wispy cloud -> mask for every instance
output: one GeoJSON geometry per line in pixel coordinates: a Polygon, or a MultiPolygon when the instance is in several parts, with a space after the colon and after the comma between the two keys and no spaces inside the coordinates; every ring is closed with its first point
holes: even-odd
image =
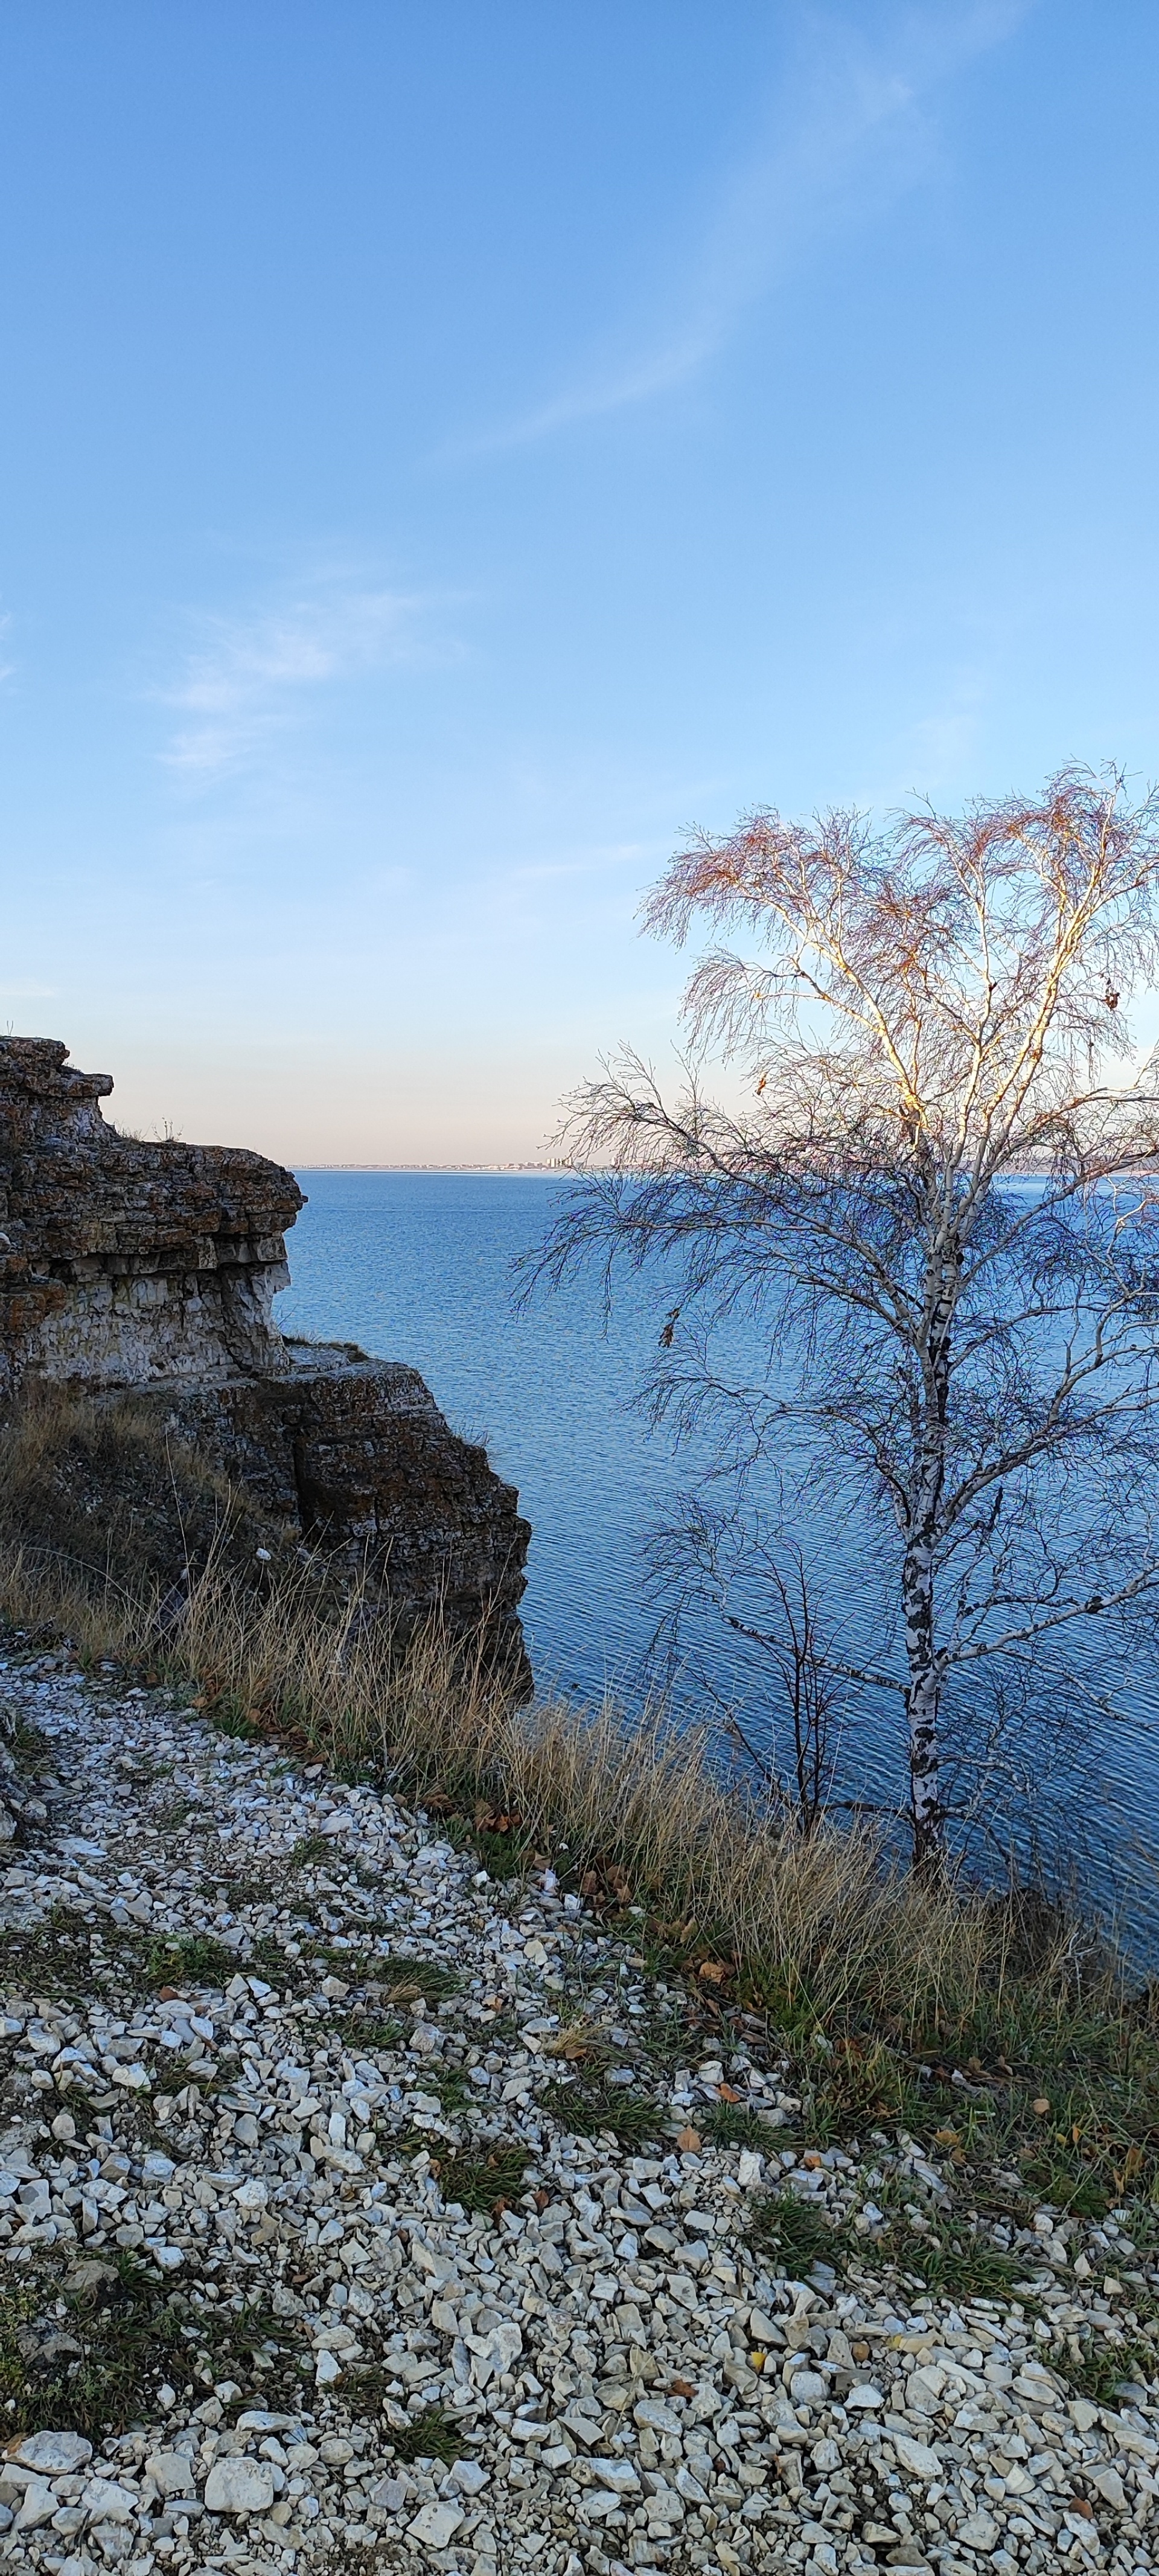
{"type": "Polygon", "coordinates": [[[1028,0],[937,0],[937,5],[892,11],[873,35],[864,20],[810,10],[804,15],[797,70],[768,117],[762,143],[725,186],[689,272],[669,300],[674,309],[664,325],[636,338],[634,347],[595,359],[569,384],[514,419],[454,446],[455,455],[478,454],[526,445],[578,424],[652,399],[691,381],[730,339],[740,322],[816,239],[888,202],[929,173],[939,149],[932,111],[938,92],[970,62],[1007,39],[1038,2],[1028,0]]]}
{"type": "Polygon", "coordinates": [[[25,1000],[57,998],[60,987],[29,980],[0,982],[0,1000],[25,1000]]]}
{"type": "Polygon", "coordinates": [[[243,616],[206,618],[178,681],[157,693],[177,714],[178,724],[161,756],[168,768],[193,780],[210,778],[249,764],[272,736],[296,718],[307,695],[363,671],[430,658],[431,647],[422,640],[424,600],[393,591],[328,579],[243,616]]]}

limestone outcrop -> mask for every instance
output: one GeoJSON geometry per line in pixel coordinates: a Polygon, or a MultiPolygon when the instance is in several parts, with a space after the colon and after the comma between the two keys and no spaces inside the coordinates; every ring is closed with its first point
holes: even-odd
{"type": "Polygon", "coordinates": [[[23,1385],[60,1382],[110,1403],[127,1392],[156,1409],[163,1426],[208,1455],[272,1519],[323,1551],[362,1566],[404,1629],[437,1607],[455,1629],[483,1627],[496,1651],[522,1662],[518,1614],[530,1528],[517,1511],[517,1493],[492,1472],[483,1449],[454,1435],[417,1372],[403,1364],[371,1359],[355,1347],[284,1340],[272,1317],[272,1296],[289,1281],[283,1237],[305,1202],[292,1174],[252,1151],[123,1137],[101,1115],[112,1078],[77,1071],[59,1041],[0,1038],[0,1406],[10,1411],[23,1385]]]}

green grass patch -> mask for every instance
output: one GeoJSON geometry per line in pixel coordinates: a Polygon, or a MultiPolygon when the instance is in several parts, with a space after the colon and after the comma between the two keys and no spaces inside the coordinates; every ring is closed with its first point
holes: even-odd
{"type": "Polygon", "coordinates": [[[365,1951],[357,1948],[339,1948],[331,1944],[318,1944],[311,1942],[305,1949],[303,1965],[325,1975],[337,1977],[350,1986],[365,1985],[371,1978],[381,1975],[385,1963],[365,1951]]]}
{"type": "Polygon", "coordinates": [[[755,2240],[778,2252],[791,2271],[802,2271],[820,2260],[836,2267],[852,2261],[865,2272],[893,2272],[919,2280],[927,2291],[949,2298],[1007,2296],[1014,2282],[1025,2276],[1025,2262],[1008,2256],[948,2221],[927,2232],[913,2228],[900,2215],[875,2235],[863,2234],[789,2192],[777,2192],[757,2202],[752,2216],[755,2240]]]}
{"type": "Polygon", "coordinates": [[[538,2097],[538,2107],[567,2132],[583,2138],[606,2132],[613,2134],[621,2145],[630,2147],[661,2138],[668,2126],[667,2109],[640,2092],[610,2085],[596,2079],[549,2083],[538,2097]]]}
{"type": "Polygon", "coordinates": [[[494,2216],[521,2196],[531,2158],[529,2148],[518,2142],[503,2142],[453,2149],[423,2133],[411,2132],[404,2139],[393,2142],[407,2155],[425,2150],[445,2205],[457,2203],[466,2211],[494,2216]]]}
{"type": "MultiPolygon", "coordinates": [[[[1014,2283],[1026,2274],[1026,2262],[1009,2257],[969,2234],[951,2232],[935,2237],[912,2234],[903,2238],[899,2232],[889,2246],[874,2244],[867,2268],[893,2268],[919,2278],[929,2292],[957,2300],[969,2296],[1000,2298],[1008,2296],[1014,2283]]],[[[857,2239],[857,2258],[866,2264],[865,2239],[857,2239]]]]}
{"type": "Polygon", "coordinates": [[[30,1997],[39,1995],[75,2000],[91,1992],[93,1973],[91,1929],[78,1914],[57,1903],[41,1922],[24,1927],[5,1927],[0,1934],[0,1989],[9,1994],[30,1997]]]}
{"type": "Polygon", "coordinates": [[[534,1838],[521,1819],[513,1817],[499,1825],[476,1819],[468,1814],[453,1814],[440,1820],[446,1840],[457,1850],[474,1852],[491,1879],[501,1884],[524,1876],[533,1855],[534,1838]]]}
{"type": "Polygon", "coordinates": [[[264,1729],[256,1723],[252,1713],[234,1693],[226,1692],[205,1712],[214,1731],[227,1739],[257,1742],[264,1740],[264,1729]]]}
{"type": "Polygon", "coordinates": [[[391,2430],[390,2443],[398,2460],[410,2464],[422,2459],[429,2459],[449,2464],[462,2455],[465,2447],[460,2419],[436,2404],[424,2409],[413,2417],[405,2429],[391,2430]]]}
{"type": "Polygon", "coordinates": [[[329,2025],[348,2052],[362,2054],[375,2051],[388,2052],[396,2049],[404,2034],[404,2025],[399,2021],[383,2017],[365,2007],[355,2006],[352,2011],[333,2018],[329,2025]]]}
{"type": "Polygon", "coordinates": [[[8,1742],[20,1771],[32,1775],[55,1774],[60,1755],[58,1750],[33,1721],[22,1715],[16,1721],[8,1742]]]}
{"type": "Polygon", "coordinates": [[[713,2106],[700,2124],[702,2134],[717,2145],[756,2149],[768,2153],[773,2133],[757,2111],[738,2105],[721,2102],[713,2106]]]}
{"type": "Polygon", "coordinates": [[[844,2232],[822,2210],[787,2193],[773,2193],[754,2203],[751,2232],[757,2242],[778,2252],[789,2267],[801,2270],[820,2260],[832,2263],[848,2243],[844,2232]]]}
{"type": "Polygon", "coordinates": [[[438,2067],[428,2078],[429,2088],[436,2093],[445,2116],[452,2118],[463,2118],[470,2109],[476,2106],[477,2098],[463,2071],[457,2067],[438,2067]]]}
{"type": "Polygon", "coordinates": [[[79,2263],[71,2276],[60,2265],[30,2273],[6,2271],[0,2281],[0,2420],[15,2433],[51,2427],[78,2431],[95,2440],[157,2410],[154,2391],[171,2369],[183,2373],[180,2351],[185,2300],[168,2294],[132,2256],[121,2251],[99,2262],[79,2263]]]}
{"type": "Polygon", "coordinates": [[[1076,2395],[1085,2397],[1095,2404],[1112,2407],[1118,2404],[1120,2384],[1134,2382],[1146,2385],[1154,2380],[1159,2369],[1159,2355],[1152,2344],[1136,2340],[1120,2344],[1103,2343],[1096,2346],[1093,2342],[1077,2361],[1068,2351],[1051,2352],[1051,2365],[1068,2383],[1076,2395]]]}
{"type": "Polygon", "coordinates": [[[219,1989],[238,1973],[240,1962],[238,1952],[208,1935],[195,1933],[156,1939],[150,1943],[145,1964],[147,1980],[155,1986],[191,1984],[219,1989]]]}
{"type": "Polygon", "coordinates": [[[197,1811],[198,1802],[191,1798],[181,1797],[173,1802],[161,1812],[158,1822],[162,1831],[168,1833],[177,1832],[185,1825],[191,1815],[197,1811]]]}
{"type": "Polygon", "coordinates": [[[270,2347],[279,2347],[291,2330],[287,2321],[277,2318],[260,2291],[249,2298],[242,2297],[198,2310],[198,2328],[202,2347],[214,2361],[216,2377],[224,2377],[225,2371],[215,2365],[251,2366],[257,2356],[266,2356],[270,2347]]]}
{"type": "Polygon", "coordinates": [[[311,1833],[297,1839],[289,1856],[288,1867],[296,1871],[316,1867],[335,1858],[333,1839],[318,1833],[311,1833]]]}

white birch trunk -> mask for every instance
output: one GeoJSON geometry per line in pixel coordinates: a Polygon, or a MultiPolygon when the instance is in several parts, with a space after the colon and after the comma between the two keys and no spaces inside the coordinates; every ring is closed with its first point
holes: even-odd
{"type": "Polygon", "coordinates": [[[906,1549],[903,1571],[903,1602],[909,1682],[906,1701],[914,1863],[918,1869],[928,1869],[940,1863],[944,1841],[944,1821],[940,1796],[938,1722],[940,1679],[935,1658],[934,1627],[933,1552],[928,1539],[924,1537],[906,1549]]]}

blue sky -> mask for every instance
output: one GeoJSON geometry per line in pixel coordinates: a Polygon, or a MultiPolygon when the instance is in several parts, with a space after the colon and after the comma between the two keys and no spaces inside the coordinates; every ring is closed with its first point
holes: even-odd
{"type": "Polygon", "coordinates": [[[0,1026],[66,1038],[77,1061],[116,1075],[113,1114],[144,1131],[251,1143],[291,1160],[504,1160],[538,1151],[560,1093],[623,1036],[663,1057],[673,1035],[681,962],[636,935],[635,904],[689,822],[725,829],[748,804],[892,803],[1032,786],[1064,758],[1115,759],[1149,780],[1156,758],[1159,12],[1120,1],[813,9],[766,0],[180,0],[40,0],[0,16],[0,662],[0,1026]]]}

